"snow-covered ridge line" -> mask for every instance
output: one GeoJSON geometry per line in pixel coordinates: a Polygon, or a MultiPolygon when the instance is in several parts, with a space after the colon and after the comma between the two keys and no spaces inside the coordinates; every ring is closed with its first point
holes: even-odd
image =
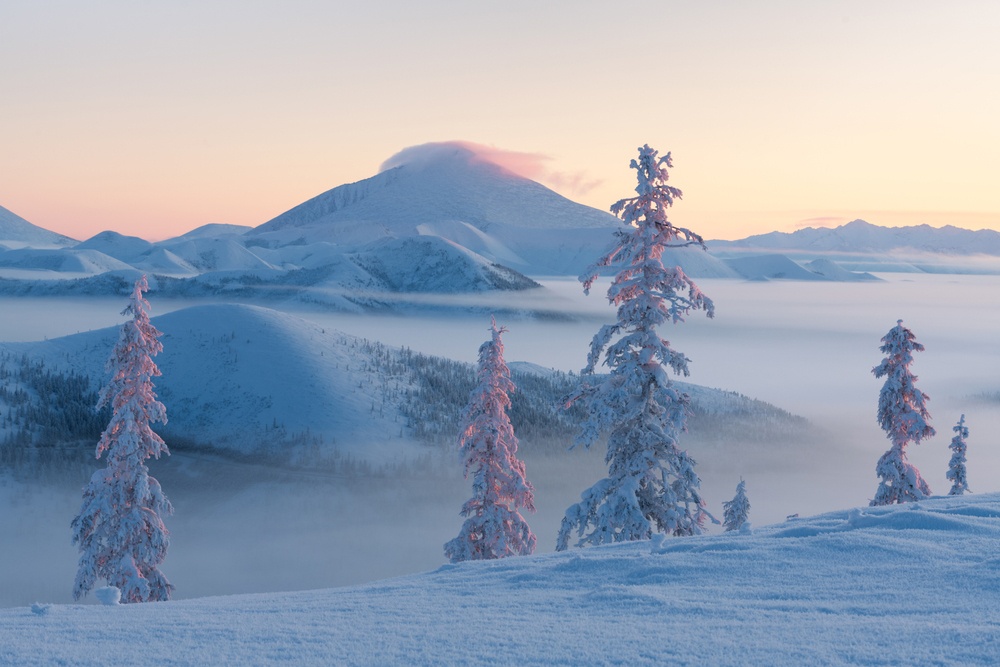
{"type": "Polygon", "coordinates": [[[856,252],[880,253],[894,251],[910,251],[956,255],[968,255],[981,254],[1000,256],[1000,232],[984,229],[974,231],[950,225],[938,228],[925,225],[898,227],[883,227],[858,219],[835,228],[816,228],[810,227],[791,232],[775,232],[747,237],[736,241],[715,240],[710,242],[712,247],[719,250],[750,248],[756,249],[814,251],[847,253],[856,252]]]}

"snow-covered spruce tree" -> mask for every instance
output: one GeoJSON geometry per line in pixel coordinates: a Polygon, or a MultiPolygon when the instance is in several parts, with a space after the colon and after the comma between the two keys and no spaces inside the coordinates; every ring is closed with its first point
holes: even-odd
{"type": "Polygon", "coordinates": [[[916,468],[907,461],[905,449],[909,442],[919,443],[923,438],[933,436],[936,430],[929,425],[930,414],[925,406],[928,396],[915,387],[917,377],[909,370],[913,360],[912,353],[924,350],[924,346],[916,341],[913,333],[898,320],[897,325],[883,337],[880,349],[887,356],[872,371],[876,378],[886,377],[879,398],[877,420],[893,445],[879,460],[875,472],[881,479],[874,498],[870,504],[876,506],[920,500],[930,495],[930,488],[916,468]]]}
{"type": "Polygon", "coordinates": [[[96,457],[107,451],[107,467],[94,473],[84,492],[80,514],[72,521],[73,541],[81,552],[73,593],[77,600],[93,588],[98,578],[120,589],[122,602],[139,602],[167,600],[173,587],[158,568],[164,559],[168,544],[168,533],[160,516],[173,510],[156,480],[148,474],[145,460],[169,452],[164,442],[150,427],[151,422],[166,422],[165,406],[155,396],[152,378],[161,374],[151,357],[161,351],[160,333],[149,321],[149,304],[142,295],[149,288],[144,275],[136,282],[128,304],[122,314],[133,317],[122,325],[119,338],[107,363],[111,379],[100,395],[99,406],[111,405],[112,417],[97,446],[96,457]]]}
{"type": "Polygon", "coordinates": [[[966,456],[967,446],[966,442],[969,432],[965,424],[965,418],[963,414],[953,430],[956,434],[948,447],[953,451],[949,464],[949,469],[946,476],[953,484],[948,495],[962,495],[966,492],[970,492],[967,481],[966,456]]]}
{"type": "Polygon", "coordinates": [[[678,437],[685,429],[689,397],[673,385],[666,369],[688,376],[688,359],[658,335],[657,328],[668,322],[679,323],[693,310],[704,310],[712,318],[715,306],[679,267],[665,268],[660,257],[666,248],[696,245],[705,248],[702,238],[689,230],[671,225],[666,212],[682,192],[667,184],[667,167],[673,167],[669,153],[662,157],[646,144],[629,166],[637,171],[637,196],[617,202],[610,209],[626,224],[616,232],[617,244],[580,277],[587,294],[601,271],[608,268],[616,272],[606,298],[617,307],[617,323],[603,326],[593,339],[580,389],[566,400],[568,405],[581,400],[589,412],[575,443],[589,447],[604,433],[609,433],[606,458],[610,474],[580,495],[582,501],[568,508],[557,538],[557,551],[566,549],[574,528],[581,546],[651,538],[654,531],[680,536],[700,533],[708,516],[701,498],[694,460],[678,446],[678,437]],[[594,373],[601,356],[611,373],[602,379],[594,373]]]}
{"type": "Polygon", "coordinates": [[[504,350],[502,335],[508,329],[498,328],[494,318],[491,328],[491,339],[479,347],[478,383],[471,393],[459,439],[460,450],[465,462],[465,475],[473,478],[473,495],[462,507],[461,514],[467,518],[458,536],[444,545],[444,553],[453,563],[468,560],[495,559],[533,553],[537,539],[520,513],[519,507],[534,512],[532,485],[526,480],[524,463],[516,455],[518,444],[507,411],[511,405],[509,395],[515,388],[503,356],[504,350]]]}
{"type": "Polygon", "coordinates": [[[745,481],[741,479],[736,489],[736,493],[733,499],[723,503],[724,513],[723,524],[725,531],[733,531],[738,530],[747,522],[750,508],[750,504],[745,492],[745,481]]]}

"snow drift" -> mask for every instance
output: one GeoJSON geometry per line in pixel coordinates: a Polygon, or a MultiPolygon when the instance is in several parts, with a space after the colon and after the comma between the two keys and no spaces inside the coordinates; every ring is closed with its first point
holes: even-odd
{"type": "Polygon", "coordinates": [[[997,544],[1000,540],[1000,495],[932,499],[908,505],[839,511],[740,533],[647,541],[553,554],[446,565],[432,572],[348,588],[294,593],[236,596],[115,607],[47,604],[0,610],[0,662],[7,664],[160,664],[166,658],[181,664],[490,664],[498,661],[521,665],[564,664],[697,665],[910,664],[996,665],[1000,658],[997,630],[1000,625],[997,544]]]}

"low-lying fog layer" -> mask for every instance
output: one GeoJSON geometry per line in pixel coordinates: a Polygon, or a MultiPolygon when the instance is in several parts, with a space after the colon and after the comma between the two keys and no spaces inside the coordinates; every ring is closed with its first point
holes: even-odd
{"type": "MultiPolygon", "coordinates": [[[[753,283],[704,279],[698,283],[717,305],[715,320],[694,313],[687,323],[666,329],[665,337],[692,360],[690,382],[737,391],[811,419],[825,436],[791,450],[736,442],[704,452],[692,447],[710,510],[721,516],[721,502],[730,498],[741,475],[746,479],[754,524],[774,523],[793,513],[808,514],[866,504],[876,488],[874,464],[888,444],[874,419],[880,382],[870,372],[880,360],[879,339],[901,318],[927,349],[914,357],[919,387],[927,394],[937,436],[909,449],[911,457],[937,494],[946,493],[951,428],[964,412],[969,429],[969,482],[975,492],[995,491],[1000,465],[996,434],[1000,432],[1000,397],[982,398],[1000,391],[1000,277],[884,274],[878,283],[753,283]]],[[[168,524],[174,536],[163,570],[177,586],[177,597],[310,588],[347,584],[433,568],[445,562],[440,546],[460,529],[459,507],[471,491],[458,466],[435,480],[346,480],[266,470],[178,454],[152,466],[178,510],[168,524]]],[[[82,478],[31,487],[0,477],[0,605],[68,601],[77,554],[69,542],[69,521],[78,509],[82,478]]],[[[589,341],[601,324],[614,318],[599,287],[585,298],[575,280],[549,280],[550,304],[531,294],[534,304],[578,316],[576,321],[511,319],[505,339],[507,358],[576,372],[584,365],[589,341]]],[[[429,353],[472,362],[487,334],[488,316],[413,317],[367,316],[301,310],[296,314],[346,332],[429,353]]],[[[540,512],[527,518],[539,537],[539,551],[551,551],[561,513],[603,472],[602,451],[539,455],[524,441],[522,448],[540,512]]],[[[121,322],[122,300],[3,299],[0,341],[48,338],[121,322]]],[[[184,305],[176,302],[159,303],[152,297],[154,316],[184,305]]]]}

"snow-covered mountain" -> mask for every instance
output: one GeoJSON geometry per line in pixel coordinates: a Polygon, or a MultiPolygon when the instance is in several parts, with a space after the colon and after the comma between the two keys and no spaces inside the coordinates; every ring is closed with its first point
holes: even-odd
{"type": "Polygon", "coordinates": [[[118,260],[123,264],[115,270],[131,268],[166,275],[196,275],[199,271],[193,265],[162,245],[154,244],[141,238],[123,235],[113,231],[104,231],[76,245],[73,250],[89,250],[102,253],[118,260]]]}
{"type": "Polygon", "coordinates": [[[835,228],[804,228],[791,233],[775,232],[752,236],[736,241],[711,241],[712,250],[746,249],[778,251],[794,251],[850,253],[880,253],[903,251],[949,255],[970,255],[983,254],[1000,256],[1000,232],[986,229],[975,231],[960,228],[950,225],[938,228],[925,225],[902,227],[883,227],[858,219],[835,228]]]}
{"type": "MultiPolygon", "coordinates": [[[[261,291],[349,310],[398,309],[404,294],[510,292],[535,287],[528,276],[578,275],[608,248],[621,221],[609,214],[574,202],[491,161],[458,141],[408,148],[387,162],[380,173],[359,182],[337,186],[254,228],[219,224],[206,225],[178,237],[157,243],[106,231],[70,249],[23,255],[0,250],[0,278],[74,278],[127,269],[189,280],[189,285],[171,283],[174,296],[234,296],[233,284],[246,298],[257,298],[251,284],[259,284],[261,291]]],[[[949,226],[938,229],[927,226],[884,228],[857,220],[834,229],[809,228],[790,233],[773,232],[736,241],[708,241],[708,253],[698,248],[668,249],[663,258],[667,265],[679,265],[692,277],[760,280],[861,281],[877,279],[868,272],[1000,273],[1000,233],[987,230],[971,231],[949,226]]],[[[23,246],[32,228],[51,246],[53,236],[0,208],[0,214],[15,218],[23,246]]],[[[90,286],[48,284],[31,287],[32,293],[86,293],[90,286]]],[[[11,295],[26,291],[19,285],[3,285],[3,291],[11,295]]]]}
{"type": "Polygon", "coordinates": [[[773,232],[733,241],[716,240],[707,242],[711,251],[742,276],[754,280],[781,278],[800,280],[863,281],[877,279],[866,272],[969,274],[1000,274],[1000,232],[989,230],[974,231],[951,226],[936,228],[925,225],[893,228],[877,226],[859,219],[835,228],[806,228],[791,233],[773,232]]]}
{"type": "MultiPolygon", "coordinates": [[[[378,239],[395,238],[403,245],[418,236],[440,237],[496,263],[529,275],[578,275],[613,242],[612,233],[621,223],[612,215],[571,201],[536,182],[517,175],[482,158],[460,143],[443,143],[411,160],[403,156],[377,175],[359,182],[340,186],[308,200],[246,234],[256,242],[276,247],[321,241],[356,247],[378,239]]],[[[678,259],[688,255],[694,256],[690,273],[696,276],[728,276],[732,273],[698,249],[676,251],[678,259]]]]}
{"type": "Polygon", "coordinates": [[[386,236],[409,236],[423,232],[438,235],[453,234],[446,226],[482,231],[497,225],[527,230],[544,229],[614,228],[616,220],[613,216],[573,202],[537,183],[477,157],[473,151],[459,144],[446,145],[422,159],[399,164],[360,182],[339,186],[308,200],[248,233],[252,236],[270,237],[282,242],[297,238],[352,243],[371,241],[386,236]]]}
{"type": "Polygon", "coordinates": [[[215,271],[252,271],[277,268],[270,263],[255,254],[243,244],[241,239],[227,234],[219,236],[198,235],[186,238],[181,237],[177,239],[160,243],[158,247],[170,252],[200,273],[215,271]]]}
{"type": "Polygon", "coordinates": [[[36,226],[0,205],[0,245],[9,248],[31,247],[36,248],[56,248],[76,245],[76,241],[67,237],[36,226]]]}
{"type": "MultiPolygon", "coordinates": [[[[493,239],[466,223],[455,223],[469,234],[453,234],[457,242],[434,232],[433,203],[426,204],[419,232],[411,229],[410,234],[370,233],[361,228],[349,235],[319,233],[307,241],[296,226],[287,233],[267,234],[232,225],[206,225],[181,236],[157,243],[107,230],[67,250],[0,250],[0,289],[7,295],[61,295],[121,293],[130,274],[148,273],[154,293],[181,298],[225,298],[249,301],[299,301],[347,311],[426,309],[426,295],[496,294],[499,299],[506,293],[541,289],[539,285],[509,265],[478,253],[475,248],[508,258],[493,239]],[[405,295],[423,295],[416,302],[405,295]]],[[[610,217],[565,200],[529,180],[517,179],[518,187],[530,196],[557,199],[556,218],[566,208],[603,219],[610,217]]],[[[487,300],[443,303],[440,298],[434,308],[492,308],[487,300]]],[[[526,244],[526,251],[551,260],[551,248],[526,244]]],[[[492,165],[476,165],[497,178],[517,178],[492,165]]],[[[423,184],[429,189],[445,187],[440,175],[423,184]]],[[[573,252],[590,262],[600,249],[585,253],[576,246],[573,252]]],[[[466,191],[463,201],[472,208],[480,194],[466,191]]],[[[499,311],[525,310],[510,299],[499,311]]],[[[483,186],[487,200],[498,188],[483,186]]],[[[379,211],[394,209],[385,200],[379,211]]],[[[411,181],[410,188],[420,189],[420,183],[411,181]]],[[[485,208],[490,209],[496,201],[485,201],[485,208]]],[[[410,197],[409,189],[395,194],[410,197]]],[[[405,208],[405,202],[397,202],[396,208],[405,208]]],[[[583,242],[578,236],[573,242],[580,246],[583,242]]],[[[598,230],[606,236],[608,227],[598,230]]]]}
{"type": "Polygon", "coordinates": [[[435,571],[346,588],[285,593],[230,596],[122,606],[39,604],[0,610],[0,661],[5,664],[156,665],[168,659],[179,664],[338,664],[697,665],[884,665],[889,664],[991,666],[1000,663],[1000,588],[997,584],[997,544],[1000,540],[1000,495],[944,497],[903,505],[845,510],[725,535],[658,539],[559,553],[445,565],[435,571]]]}

